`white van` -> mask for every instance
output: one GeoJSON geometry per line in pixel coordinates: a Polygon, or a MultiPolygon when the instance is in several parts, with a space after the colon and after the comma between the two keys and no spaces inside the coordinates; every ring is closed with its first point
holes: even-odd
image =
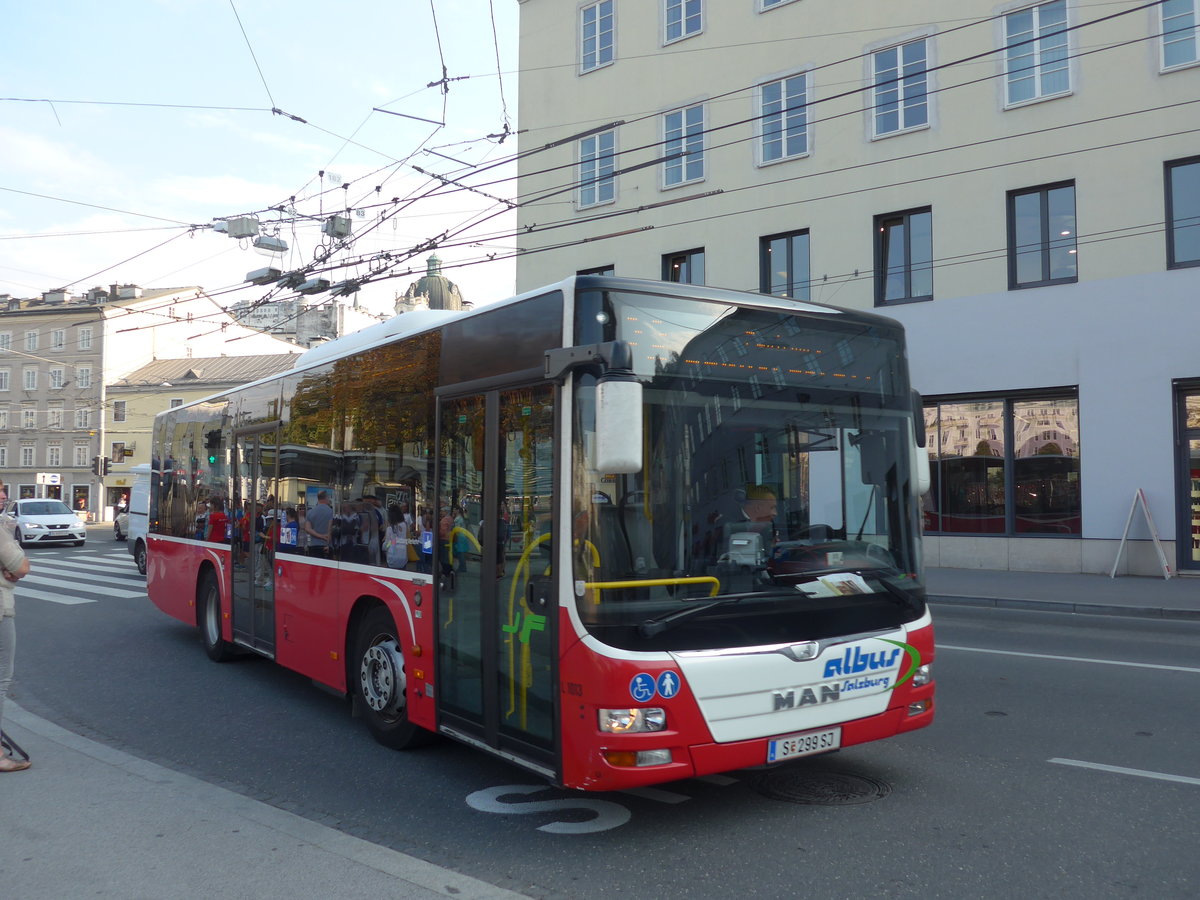
{"type": "Polygon", "coordinates": [[[135,475],[134,482],[130,492],[126,532],[127,548],[137,565],[139,572],[144,575],[146,571],[146,554],[149,511],[151,466],[147,463],[131,467],[130,471],[135,475]]]}

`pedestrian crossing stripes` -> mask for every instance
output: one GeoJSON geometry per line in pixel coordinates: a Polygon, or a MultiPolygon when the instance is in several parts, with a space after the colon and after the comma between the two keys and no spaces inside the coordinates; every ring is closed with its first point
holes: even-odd
{"type": "Polygon", "coordinates": [[[31,571],[17,586],[17,600],[36,600],[65,605],[79,605],[115,599],[146,598],[145,578],[139,574],[131,557],[123,546],[118,553],[73,553],[69,556],[52,556],[35,553],[30,554],[31,571]]]}

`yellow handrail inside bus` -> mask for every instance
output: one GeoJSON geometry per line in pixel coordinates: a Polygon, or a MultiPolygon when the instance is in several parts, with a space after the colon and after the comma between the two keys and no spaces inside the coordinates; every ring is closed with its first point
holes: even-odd
{"type": "MultiPolygon", "coordinates": [[[[514,571],[510,585],[508,608],[508,624],[513,626],[518,585],[524,580],[528,580],[529,560],[530,555],[537,546],[551,538],[551,534],[547,533],[528,543],[523,552],[514,571]]],[[[532,678],[531,666],[529,660],[529,646],[524,645],[522,655],[522,717],[521,728],[525,727],[526,694],[532,678]]],[[[512,715],[516,708],[515,679],[509,676],[509,706],[505,714],[505,718],[512,715]]],[[[513,642],[514,635],[510,632],[504,640],[508,647],[509,672],[513,674],[515,648],[513,642]]],[[[521,602],[527,609],[522,590],[521,602]]]]}
{"type": "MultiPolygon", "coordinates": [[[[451,531],[447,543],[447,556],[448,564],[453,568],[454,563],[453,548],[456,533],[463,533],[475,546],[476,550],[481,551],[481,546],[472,533],[468,530],[460,526],[455,526],[451,531]]],[[[446,621],[443,623],[443,627],[447,627],[453,622],[454,614],[454,595],[450,594],[448,601],[448,613],[446,621]]]]}

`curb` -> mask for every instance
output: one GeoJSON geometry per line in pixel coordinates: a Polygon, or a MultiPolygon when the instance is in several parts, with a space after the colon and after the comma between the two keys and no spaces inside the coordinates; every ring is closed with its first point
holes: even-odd
{"type": "Polygon", "coordinates": [[[1146,607],[1112,604],[1088,603],[1076,603],[1067,601],[1036,600],[1020,598],[994,598],[964,595],[929,595],[928,601],[932,603],[944,603],[985,608],[998,608],[1091,615],[1200,621],[1200,610],[1168,607],[1146,607]]]}

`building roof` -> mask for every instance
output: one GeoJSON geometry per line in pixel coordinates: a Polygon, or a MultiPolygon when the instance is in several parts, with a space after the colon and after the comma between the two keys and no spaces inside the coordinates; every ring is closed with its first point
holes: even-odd
{"type": "Polygon", "coordinates": [[[180,388],[197,387],[218,384],[242,384],[292,369],[299,354],[283,353],[283,354],[155,360],[117,381],[112,387],[155,387],[168,386],[180,388]]]}

